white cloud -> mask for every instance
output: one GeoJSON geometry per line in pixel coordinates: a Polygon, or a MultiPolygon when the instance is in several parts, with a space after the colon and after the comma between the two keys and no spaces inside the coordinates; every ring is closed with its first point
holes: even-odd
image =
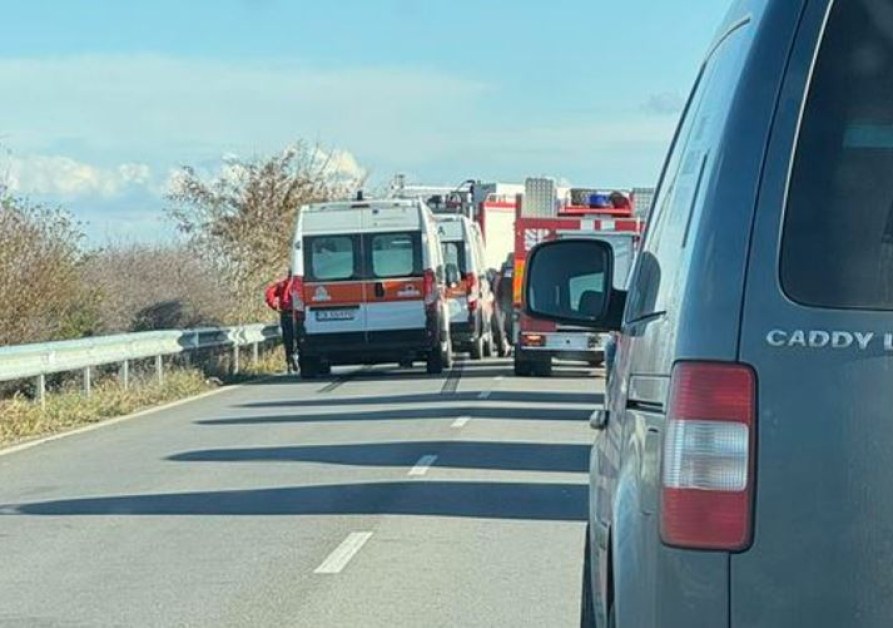
{"type": "MultiPolygon", "coordinates": [[[[485,84],[423,69],[391,68],[357,68],[317,69],[292,61],[211,60],[147,55],[92,55],[38,58],[0,58],[0,85],[4,85],[0,108],[0,132],[6,135],[6,143],[18,151],[71,153],[57,148],[60,144],[83,146],[97,153],[150,162],[162,158],[174,162],[215,156],[229,150],[241,153],[263,153],[278,149],[293,137],[349,147],[365,160],[385,155],[404,154],[410,158],[419,151],[419,144],[439,130],[465,130],[469,108],[490,89],[485,84]]],[[[428,145],[425,151],[437,151],[437,146],[428,145]]]]}
{"type": "Polygon", "coordinates": [[[74,197],[97,196],[104,198],[111,198],[119,196],[133,188],[147,187],[151,180],[151,170],[146,164],[127,163],[111,168],[103,168],[78,161],[70,157],[54,155],[9,156],[0,167],[0,173],[11,193],[33,196],[52,196],[69,198],[74,197]]]}

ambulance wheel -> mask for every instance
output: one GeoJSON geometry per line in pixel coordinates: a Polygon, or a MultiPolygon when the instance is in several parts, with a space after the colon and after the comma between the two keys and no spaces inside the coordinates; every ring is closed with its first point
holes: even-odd
{"type": "Polygon", "coordinates": [[[484,340],[483,335],[479,335],[476,339],[472,341],[470,349],[470,355],[471,359],[477,361],[482,359],[484,354],[484,340]]]}
{"type": "Polygon", "coordinates": [[[320,359],[316,357],[302,356],[299,360],[300,375],[302,379],[312,380],[316,378],[321,374],[322,366],[320,359]]]}

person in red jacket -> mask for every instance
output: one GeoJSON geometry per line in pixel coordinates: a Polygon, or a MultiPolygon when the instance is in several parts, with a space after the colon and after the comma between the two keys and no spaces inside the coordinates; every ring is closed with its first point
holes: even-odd
{"type": "Polygon", "coordinates": [[[293,310],[292,286],[293,282],[290,268],[288,275],[284,278],[269,285],[265,291],[265,299],[267,306],[279,313],[287,369],[288,373],[296,372],[295,351],[295,334],[293,310]]]}

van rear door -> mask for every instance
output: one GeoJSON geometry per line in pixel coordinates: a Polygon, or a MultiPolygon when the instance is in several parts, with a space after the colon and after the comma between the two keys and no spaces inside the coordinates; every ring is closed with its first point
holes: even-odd
{"type": "Polygon", "coordinates": [[[365,245],[362,234],[349,232],[327,235],[309,235],[304,238],[305,264],[304,301],[306,305],[305,333],[314,336],[330,336],[340,344],[362,344],[366,343],[367,314],[365,305],[367,285],[363,282],[365,245]]]}
{"type": "Polygon", "coordinates": [[[366,280],[366,326],[368,342],[375,344],[386,344],[391,340],[396,340],[394,332],[405,331],[426,332],[426,318],[424,300],[424,259],[422,241],[423,226],[419,206],[402,204],[391,207],[373,207],[363,213],[364,231],[363,242],[365,254],[366,280]]]}
{"type": "Polygon", "coordinates": [[[753,546],[730,557],[731,626],[832,626],[887,627],[893,622],[893,282],[893,5],[887,0],[836,0],[814,0],[808,4],[793,53],[769,150],[754,230],[743,317],[741,359],[755,368],[758,386],[754,465],[753,546]]]}

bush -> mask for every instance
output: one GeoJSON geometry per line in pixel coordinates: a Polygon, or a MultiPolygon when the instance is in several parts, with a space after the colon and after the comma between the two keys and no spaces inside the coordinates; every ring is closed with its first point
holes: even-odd
{"type": "Polygon", "coordinates": [[[81,246],[83,235],[78,224],[64,210],[35,205],[19,199],[4,197],[0,199],[0,301],[0,345],[29,343],[78,337],[92,333],[96,320],[96,294],[83,282],[81,246]]]}

